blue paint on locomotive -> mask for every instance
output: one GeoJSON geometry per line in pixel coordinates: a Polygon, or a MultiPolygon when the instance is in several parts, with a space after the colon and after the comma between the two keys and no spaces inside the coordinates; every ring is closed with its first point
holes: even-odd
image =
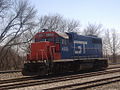
{"type": "Polygon", "coordinates": [[[88,36],[78,35],[77,33],[69,32],[71,33],[67,33],[69,37],[69,39],[67,39],[61,38],[61,58],[63,59],[78,58],[101,58],[102,56],[102,42],[101,38],[100,38],[93,36],[88,36]]]}

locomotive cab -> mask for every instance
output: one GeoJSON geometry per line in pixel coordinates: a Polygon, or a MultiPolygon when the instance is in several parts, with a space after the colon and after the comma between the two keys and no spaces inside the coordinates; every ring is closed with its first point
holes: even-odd
{"type": "MultiPolygon", "coordinates": [[[[31,43],[30,48],[30,52],[31,53],[27,54],[27,59],[24,65],[24,67],[22,71],[23,75],[28,75],[25,73],[30,72],[39,72],[41,74],[42,72],[41,71],[48,71],[47,69],[52,67],[53,60],[56,61],[61,59],[62,57],[61,53],[63,48],[62,47],[66,42],[66,41],[68,38],[67,34],[65,34],[54,32],[41,32],[37,33],[34,37],[34,41],[35,42],[31,43]]],[[[45,73],[47,72],[43,72],[45,73]]]]}
{"type": "Polygon", "coordinates": [[[64,38],[55,32],[39,32],[41,33],[37,33],[34,38],[34,43],[31,43],[30,52],[31,50],[30,54],[28,54],[27,60],[30,61],[37,61],[52,60],[56,60],[61,59],[61,52],[60,54],[61,50],[61,46],[63,42],[64,38]]]}

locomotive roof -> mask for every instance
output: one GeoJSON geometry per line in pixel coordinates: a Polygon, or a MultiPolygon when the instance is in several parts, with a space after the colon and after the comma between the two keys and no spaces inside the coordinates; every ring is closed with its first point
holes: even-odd
{"type": "Polygon", "coordinates": [[[78,33],[74,32],[70,32],[67,34],[71,34],[75,36],[75,37],[80,36],[88,37],[93,38],[97,38],[101,39],[101,38],[94,35],[82,35],[78,33]]]}
{"type": "MultiPolygon", "coordinates": [[[[81,36],[86,37],[95,38],[102,39],[98,37],[93,35],[88,35],[90,36],[86,35],[82,35],[78,33],[74,32],[67,32],[69,33],[65,32],[53,31],[51,31],[66,39],[69,39],[69,35],[71,35],[75,37],[81,36]]],[[[37,32],[40,33],[42,32],[37,32]]]]}
{"type": "Polygon", "coordinates": [[[69,39],[69,37],[66,33],[62,32],[56,32],[58,35],[66,39],[69,39]]]}

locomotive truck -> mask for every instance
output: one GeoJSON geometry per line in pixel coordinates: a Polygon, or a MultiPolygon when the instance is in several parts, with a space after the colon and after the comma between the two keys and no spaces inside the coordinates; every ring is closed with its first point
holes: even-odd
{"type": "Polygon", "coordinates": [[[97,70],[102,69],[106,69],[108,65],[108,60],[105,58],[103,58],[102,47],[102,39],[98,37],[94,36],[88,36],[80,35],[74,32],[65,33],[52,31],[50,32],[39,32],[34,36],[34,40],[30,45],[30,53],[27,54],[27,59],[24,64],[24,68],[22,70],[22,74],[25,75],[44,75],[54,73],[72,72],[76,72],[78,71],[92,69],[97,70]]]}

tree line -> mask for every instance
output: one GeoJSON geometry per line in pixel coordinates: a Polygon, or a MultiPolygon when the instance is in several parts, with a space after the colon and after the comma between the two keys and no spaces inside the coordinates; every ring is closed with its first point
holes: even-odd
{"type": "Polygon", "coordinates": [[[37,11],[34,6],[31,5],[28,0],[0,0],[0,25],[1,23],[0,32],[0,70],[14,69],[18,69],[21,68],[25,59],[25,55],[29,52],[29,44],[30,44],[35,33],[38,32],[43,31],[41,30],[46,29],[49,31],[71,32],[78,32],[83,35],[94,35],[100,37],[102,37],[103,41],[103,46],[104,56],[111,59],[110,63],[111,62],[116,62],[119,60],[120,42],[119,36],[115,29],[104,29],[102,25],[103,24],[94,24],[88,23],[87,27],[85,27],[82,31],[81,28],[81,24],[79,20],[67,19],[62,16],[59,14],[50,14],[42,16],[37,17],[37,11]]]}

